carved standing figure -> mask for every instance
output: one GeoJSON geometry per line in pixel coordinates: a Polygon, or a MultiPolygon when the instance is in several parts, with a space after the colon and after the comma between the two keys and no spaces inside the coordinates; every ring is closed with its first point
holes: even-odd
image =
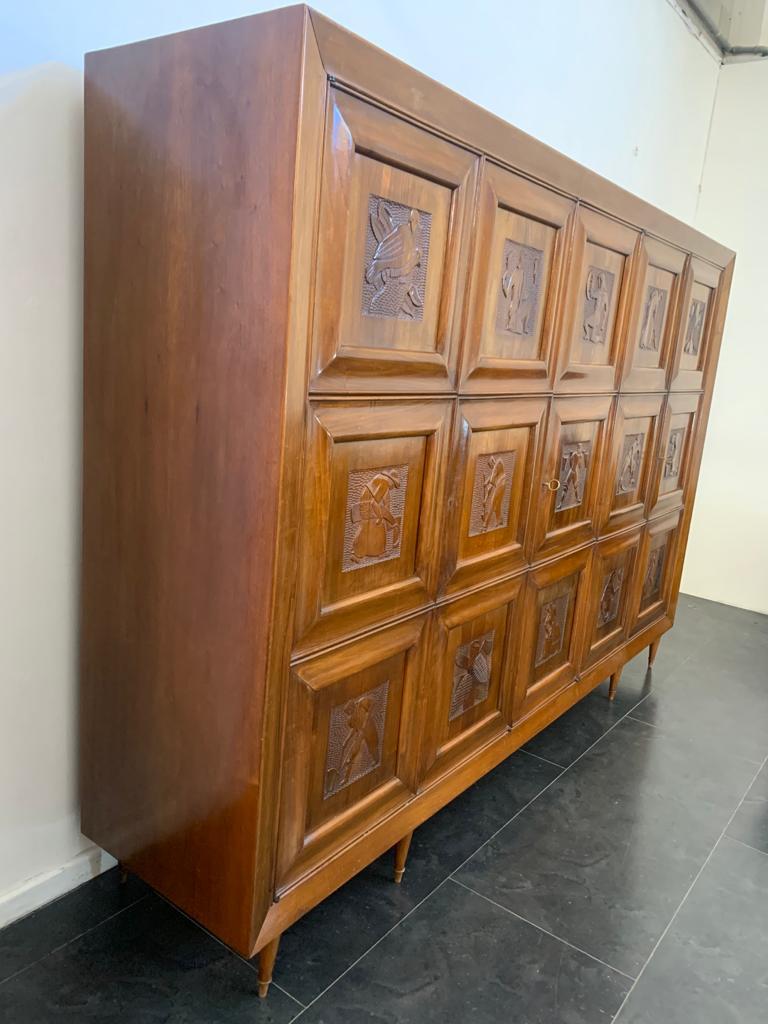
{"type": "Polygon", "coordinates": [[[623,461],[620,470],[617,489],[621,494],[633,490],[637,486],[642,452],[642,435],[634,435],[630,444],[624,455],[623,461]]]}
{"type": "Polygon", "coordinates": [[[648,299],[645,307],[639,347],[645,350],[658,351],[661,335],[661,331],[665,293],[662,289],[651,287],[649,291],[648,299]]]}
{"type": "Polygon", "coordinates": [[[578,444],[562,455],[561,481],[559,495],[556,505],[556,511],[569,506],[580,504],[583,498],[584,486],[587,468],[587,455],[582,445],[578,444]]]}
{"type": "Polygon", "coordinates": [[[364,696],[346,703],[344,710],[348,732],[343,744],[338,769],[331,769],[327,789],[334,791],[347,784],[361,757],[366,750],[371,761],[375,763],[379,758],[379,747],[380,739],[374,715],[374,703],[371,698],[364,696]]]}
{"type": "Polygon", "coordinates": [[[503,461],[495,455],[490,455],[483,477],[482,525],[484,530],[492,529],[501,524],[502,520],[502,509],[505,493],[507,478],[503,461]]]}
{"type": "Polygon", "coordinates": [[[380,558],[399,545],[401,534],[401,517],[393,514],[390,504],[390,491],[400,486],[400,475],[397,469],[378,471],[362,489],[359,500],[350,507],[350,517],[356,528],[351,547],[352,560],[357,561],[380,558]]]}
{"type": "Polygon", "coordinates": [[[610,294],[607,284],[606,273],[595,268],[591,268],[587,277],[586,290],[586,297],[589,302],[594,303],[592,310],[585,316],[583,323],[583,339],[594,344],[605,344],[610,308],[610,294]]]}
{"type": "MultiPolygon", "coordinates": [[[[371,213],[371,226],[377,245],[365,274],[366,281],[377,289],[369,304],[371,310],[386,292],[390,284],[394,282],[401,286],[407,285],[408,280],[421,261],[421,250],[419,244],[421,229],[421,217],[418,210],[412,208],[407,222],[395,225],[392,214],[383,201],[380,201],[375,212],[371,213]]],[[[415,285],[406,288],[402,310],[412,316],[412,310],[408,309],[407,300],[415,307],[423,306],[423,299],[415,285]]]]}
{"type": "Polygon", "coordinates": [[[455,658],[455,667],[453,691],[455,695],[461,695],[460,714],[468,711],[487,695],[490,678],[493,640],[492,635],[473,640],[465,649],[460,649],[455,658]]]}
{"type": "Polygon", "coordinates": [[[555,602],[550,602],[543,607],[540,628],[539,648],[540,654],[538,659],[539,663],[546,659],[559,650],[561,638],[561,627],[555,602]]]}
{"type": "Polygon", "coordinates": [[[694,356],[698,354],[706,309],[706,304],[700,300],[694,299],[691,304],[688,321],[684,349],[684,353],[694,356]]]}
{"type": "Polygon", "coordinates": [[[509,332],[525,335],[530,334],[532,329],[531,317],[534,312],[532,299],[535,294],[539,265],[538,256],[525,261],[525,250],[520,246],[514,246],[507,255],[505,269],[502,279],[502,291],[507,301],[506,328],[509,332]],[[528,267],[526,272],[526,262],[528,267]]]}
{"type": "Polygon", "coordinates": [[[598,624],[602,626],[610,622],[616,617],[623,580],[623,569],[613,569],[605,582],[601,597],[598,619],[598,624]]]}
{"type": "Polygon", "coordinates": [[[670,433],[666,455],[663,474],[665,478],[671,478],[677,476],[679,471],[680,444],[681,430],[675,430],[670,433]]]}

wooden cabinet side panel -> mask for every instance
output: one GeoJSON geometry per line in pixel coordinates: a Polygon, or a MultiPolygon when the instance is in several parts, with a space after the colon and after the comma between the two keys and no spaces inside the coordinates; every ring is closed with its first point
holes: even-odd
{"type": "Polygon", "coordinates": [[[296,138],[301,90],[301,51],[305,12],[297,8],[90,55],[86,63],[86,216],[81,735],[82,828],[91,837],[234,947],[246,951],[251,938],[262,736],[278,506],[289,303],[296,138]]]}

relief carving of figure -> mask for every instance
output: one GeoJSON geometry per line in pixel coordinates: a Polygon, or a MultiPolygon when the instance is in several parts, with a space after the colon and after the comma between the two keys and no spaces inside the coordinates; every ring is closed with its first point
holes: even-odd
{"type": "Polygon", "coordinates": [[[638,347],[645,350],[658,351],[660,342],[666,296],[666,292],[661,288],[650,287],[644,310],[642,328],[638,347]]]}
{"type": "Polygon", "coordinates": [[[617,493],[625,493],[633,490],[637,487],[643,447],[642,443],[643,435],[636,434],[632,436],[631,442],[624,452],[617,482],[617,493]]]}
{"type": "Polygon", "coordinates": [[[350,700],[344,707],[348,732],[344,740],[337,768],[329,768],[326,783],[326,792],[333,792],[347,785],[361,758],[366,752],[371,763],[376,764],[379,760],[380,737],[375,718],[375,704],[371,698],[365,695],[354,700],[350,700]]]}
{"type": "Polygon", "coordinates": [[[588,272],[586,287],[586,295],[587,303],[591,308],[587,311],[583,321],[583,340],[595,344],[605,344],[609,319],[611,292],[608,282],[612,277],[609,272],[592,267],[588,272]]]}
{"type": "Polygon", "coordinates": [[[378,471],[362,489],[359,500],[350,507],[350,517],[356,529],[352,542],[352,559],[356,561],[380,558],[399,545],[401,537],[401,517],[393,514],[390,504],[390,494],[393,488],[400,488],[400,472],[396,469],[378,471]]]}
{"type": "Polygon", "coordinates": [[[377,245],[365,274],[365,281],[377,288],[369,304],[371,312],[392,285],[405,290],[400,311],[413,318],[414,310],[423,306],[423,297],[414,283],[409,283],[415,269],[420,265],[422,256],[419,244],[421,232],[421,216],[418,210],[411,209],[407,222],[396,225],[390,210],[383,201],[379,201],[377,209],[370,215],[371,226],[377,245]]]}
{"type": "Polygon", "coordinates": [[[502,523],[503,518],[502,513],[505,490],[508,478],[502,460],[495,455],[491,455],[483,475],[483,500],[481,517],[484,530],[493,529],[502,523]]]}
{"type": "Polygon", "coordinates": [[[655,594],[660,585],[663,565],[664,546],[652,550],[649,555],[647,569],[643,585],[642,596],[645,601],[655,594]]]}
{"type": "Polygon", "coordinates": [[[561,460],[560,486],[554,511],[559,511],[565,508],[576,506],[582,503],[587,470],[587,449],[580,443],[569,447],[563,451],[561,460]]]}
{"type": "Polygon", "coordinates": [[[679,474],[681,447],[683,433],[683,429],[677,429],[670,432],[667,450],[665,458],[663,474],[664,478],[671,478],[675,477],[679,474]]]}
{"type": "Polygon", "coordinates": [[[623,569],[613,569],[606,579],[601,596],[598,619],[598,625],[602,626],[612,621],[617,616],[619,602],[623,581],[623,569]]]}
{"type": "Polygon", "coordinates": [[[543,607],[541,615],[538,648],[539,652],[538,663],[546,660],[558,651],[561,646],[561,624],[556,602],[550,602],[543,607]]]}
{"type": "Polygon", "coordinates": [[[532,255],[537,251],[515,244],[508,251],[505,262],[505,267],[501,282],[502,292],[507,302],[506,315],[506,330],[516,334],[527,335],[532,333],[538,289],[538,284],[540,259],[539,255],[532,255]]]}
{"type": "Polygon", "coordinates": [[[698,354],[701,337],[703,329],[706,310],[706,304],[700,300],[694,299],[691,304],[686,333],[686,338],[684,346],[684,353],[694,356],[698,354]]]}
{"type": "Polygon", "coordinates": [[[454,698],[452,702],[451,719],[469,710],[487,696],[491,672],[491,656],[493,644],[493,635],[485,635],[460,648],[455,657],[453,690],[454,698]],[[453,706],[458,697],[459,701],[457,708],[453,706]]]}

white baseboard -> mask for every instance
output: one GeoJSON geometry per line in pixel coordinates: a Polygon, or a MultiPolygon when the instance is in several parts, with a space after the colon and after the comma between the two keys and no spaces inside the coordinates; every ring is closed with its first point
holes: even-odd
{"type": "Polygon", "coordinates": [[[63,895],[88,880],[97,876],[117,863],[113,857],[96,846],[92,846],[82,851],[69,861],[57,868],[34,877],[12,888],[0,893],[0,928],[26,915],[63,895]]]}

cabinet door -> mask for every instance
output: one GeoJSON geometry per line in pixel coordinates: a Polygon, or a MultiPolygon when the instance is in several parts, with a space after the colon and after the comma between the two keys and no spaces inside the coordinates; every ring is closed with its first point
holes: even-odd
{"type": "Polygon", "coordinates": [[[588,596],[588,581],[591,552],[589,548],[530,571],[525,590],[521,645],[516,677],[513,717],[516,722],[572,683],[579,672],[584,643],[584,618],[588,596]]]}
{"type": "Polygon", "coordinates": [[[655,474],[651,489],[651,515],[655,516],[682,503],[690,472],[700,399],[698,394],[669,394],[666,402],[657,454],[655,474]]]}
{"type": "Polygon", "coordinates": [[[481,399],[460,401],[454,435],[456,439],[445,536],[443,582],[440,592],[453,594],[515,572],[525,565],[531,487],[542,441],[548,401],[542,397],[517,399],[481,399]]]}
{"type": "Polygon", "coordinates": [[[671,605],[676,560],[678,556],[680,512],[679,510],[647,524],[644,530],[639,553],[635,593],[633,597],[632,632],[636,633],[668,613],[671,605]]]}
{"type": "Polygon", "coordinates": [[[415,790],[416,772],[415,729],[425,616],[420,616],[294,665],[290,674],[282,784],[278,880],[283,887],[409,799],[415,790]]]}
{"type": "Polygon", "coordinates": [[[517,601],[525,578],[521,576],[441,606],[433,612],[429,650],[425,666],[425,721],[423,732],[420,779],[430,781],[450,768],[496,735],[503,733],[511,716],[511,673],[514,662],[521,617],[517,601]]]}
{"type": "Polygon", "coordinates": [[[595,546],[590,577],[590,594],[586,618],[588,641],[584,658],[584,668],[590,667],[617,649],[627,638],[631,622],[633,585],[641,533],[639,529],[631,533],[607,539],[595,546]]]}
{"type": "Polygon", "coordinates": [[[677,334],[676,327],[680,316],[686,254],[680,250],[644,235],[634,264],[637,285],[631,289],[626,346],[622,369],[622,391],[665,391],[677,334]]]}
{"type": "Polygon", "coordinates": [[[488,162],[483,171],[475,241],[469,325],[462,358],[461,389],[463,393],[521,393],[551,390],[553,373],[553,345],[556,318],[559,314],[566,246],[565,228],[575,203],[488,162]]]}
{"type": "Polygon", "coordinates": [[[671,391],[694,391],[702,388],[709,355],[711,338],[715,316],[716,298],[721,276],[718,269],[694,256],[689,262],[682,302],[682,313],[678,327],[676,349],[671,372],[671,391]]]}
{"type": "Polygon", "coordinates": [[[456,344],[465,297],[470,227],[478,157],[374,106],[336,90],[330,90],[318,241],[311,390],[329,392],[428,392],[452,390],[455,383],[456,344]]]}
{"type": "Polygon", "coordinates": [[[601,484],[600,517],[599,533],[603,535],[640,523],[644,518],[656,467],[658,429],[664,395],[627,395],[618,397],[612,420],[610,448],[601,484]]]}
{"type": "Polygon", "coordinates": [[[427,401],[348,401],[311,403],[306,467],[299,578],[297,588],[296,653],[303,653],[432,603],[436,590],[445,483],[446,443],[453,401],[427,401]]]}
{"type": "Polygon", "coordinates": [[[632,271],[633,255],[639,244],[639,233],[599,213],[581,208],[578,212],[573,238],[573,251],[568,274],[568,292],[559,345],[558,366],[555,388],[556,392],[610,392],[616,389],[632,283],[636,278],[632,271]]]}
{"type": "Polygon", "coordinates": [[[544,456],[531,498],[531,507],[534,520],[530,560],[537,561],[586,542],[595,536],[601,470],[607,441],[607,425],[612,403],[610,396],[585,396],[569,398],[554,398],[551,403],[544,456]]]}

